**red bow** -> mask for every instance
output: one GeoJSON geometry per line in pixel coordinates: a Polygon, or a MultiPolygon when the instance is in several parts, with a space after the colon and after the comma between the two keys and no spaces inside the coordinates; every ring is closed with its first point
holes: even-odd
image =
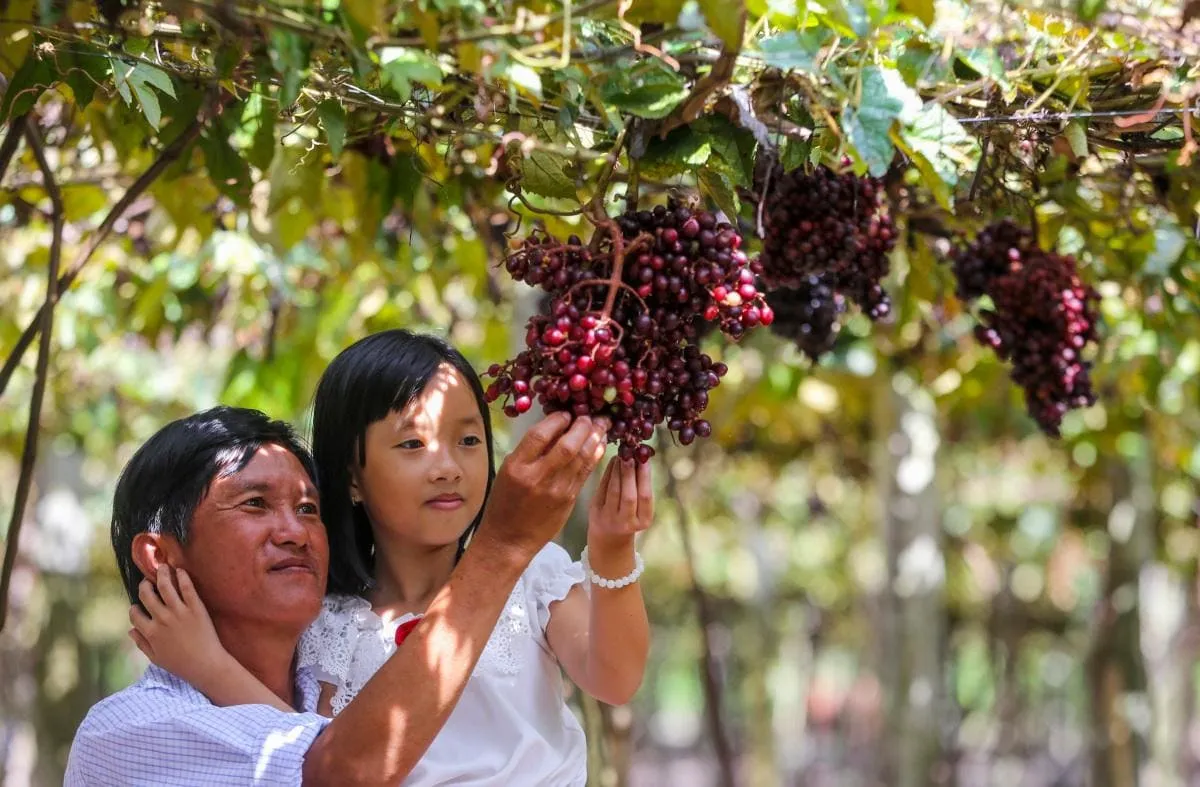
{"type": "Polygon", "coordinates": [[[395,636],[395,642],[398,648],[412,631],[421,621],[422,617],[416,617],[398,626],[395,636]]]}

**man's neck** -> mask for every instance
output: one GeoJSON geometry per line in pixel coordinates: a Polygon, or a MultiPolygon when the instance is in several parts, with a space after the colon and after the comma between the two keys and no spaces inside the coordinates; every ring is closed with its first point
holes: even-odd
{"type": "Polygon", "coordinates": [[[298,710],[294,678],[294,657],[300,635],[264,627],[261,621],[222,621],[213,620],[220,642],[232,656],[271,691],[287,704],[298,710]]]}

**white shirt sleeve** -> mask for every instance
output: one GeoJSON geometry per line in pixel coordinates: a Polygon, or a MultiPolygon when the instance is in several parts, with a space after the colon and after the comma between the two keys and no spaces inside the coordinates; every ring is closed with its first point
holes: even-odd
{"type": "Polygon", "coordinates": [[[550,619],[550,605],[565,598],[573,586],[584,582],[584,573],[580,562],[572,560],[566,551],[560,545],[550,542],[534,558],[524,575],[529,584],[535,603],[536,617],[539,628],[543,635],[550,619]]]}
{"type": "Polygon", "coordinates": [[[80,728],[71,749],[64,783],[65,787],[141,786],[170,787],[189,785],[301,785],[304,757],[329,720],[314,713],[286,713],[265,705],[218,707],[178,701],[160,692],[148,692],[94,708],[80,728]]]}

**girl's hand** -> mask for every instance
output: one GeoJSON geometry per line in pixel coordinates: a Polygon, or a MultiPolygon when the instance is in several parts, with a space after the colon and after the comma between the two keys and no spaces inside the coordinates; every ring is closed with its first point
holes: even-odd
{"type": "Polygon", "coordinates": [[[164,564],[159,566],[154,583],[145,578],[139,585],[139,597],[145,610],[137,605],[131,606],[130,619],[133,626],[129,634],[140,650],[154,663],[197,687],[204,687],[218,671],[228,668],[233,658],[222,646],[211,620],[188,575],[183,569],[173,570],[164,564]]]}
{"type": "Polygon", "coordinates": [[[614,456],[609,462],[589,507],[588,542],[589,550],[592,554],[631,549],[636,534],[649,528],[653,517],[653,491],[649,463],[640,464],[614,456]]]}

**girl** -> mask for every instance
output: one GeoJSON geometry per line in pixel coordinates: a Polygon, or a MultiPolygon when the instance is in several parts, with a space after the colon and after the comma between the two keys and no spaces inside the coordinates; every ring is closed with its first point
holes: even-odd
{"type": "MultiPolygon", "coordinates": [[[[365,338],[342,352],[323,374],[315,398],[313,440],[323,517],[331,542],[328,594],[320,616],[299,643],[298,666],[312,669],[322,684],[321,711],[337,715],[396,649],[449,576],[478,523],[494,474],[490,417],[480,382],[463,355],[442,340],[394,329],[365,338]]],[[[515,587],[459,701],[440,734],[404,783],[408,785],[586,784],[586,748],[582,729],[563,699],[562,670],[582,690],[609,704],[627,703],[641,683],[648,649],[648,623],[638,581],[643,566],[634,549],[634,535],[650,526],[653,504],[648,467],[613,458],[607,467],[589,508],[588,545],[578,563],[552,542],[536,556],[515,587]]],[[[178,572],[179,591],[165,586],[149,610],[154,625],[135,624],[134,641],[156,663],[193,684],[217,704],[266,703],[281,706],[281,701],[223,650],[185,573],[178,572]]]]}

